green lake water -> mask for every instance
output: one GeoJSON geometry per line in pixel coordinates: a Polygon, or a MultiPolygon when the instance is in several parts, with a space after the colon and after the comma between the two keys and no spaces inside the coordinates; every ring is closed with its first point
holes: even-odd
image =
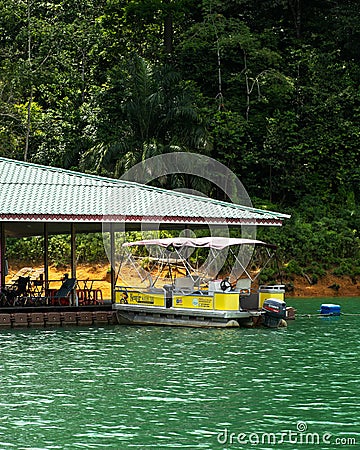
{"type": "MultiPolygon", "coordinates": [[[[0,331],[1,347],[0,374],[0,449],[145,449],[149,448],[220,449],[307,449],[360,448],[360,374],[359,364],[360,316],[343,316],[336,318],[299,317],[285,329],[202,329],[159,327],[136,327],[118,326],[99,328],[4,329],[0,331]]],[[[360,299],[339,299],[334,300],[308,299],[289,299],[288,304],[296,307],[299,315],[316,313],[322,302],[339,302],[345,314],[360,311],[360,299]]]]}

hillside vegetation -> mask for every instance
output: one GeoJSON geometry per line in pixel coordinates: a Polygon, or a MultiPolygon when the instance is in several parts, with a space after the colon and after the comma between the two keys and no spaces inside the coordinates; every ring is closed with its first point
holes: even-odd
{"type": "MultiPolygon", "coordinates": [[[[261,229],[258,236],[279,243],[284,274],[291,276],[304,276],[313,284],[327,273],[350,276],[355,284],[360,277],[359,248],[359,228],[360,170],[359,166],[360,120],[360,14],[358,1],[306,0],[142,0],[70,0],[28,1],[9,0],[0,4],[0,156],[119,178],[133,164],[152,156],[174,151],[191,151],[210,156],[220,161],[234,171],[245,186],[255,206],[292,214],[282,229],[261,229]]],[[[203,190],[209,196],[222,198],[223,194],[214,187],[192,177],[165,177],[154,182],[166,188],[185,187],[203,190]]],[[[39,251],[34,246],[25,251],[30,256],[39,251]]],[[[93,258],[91,244],[84,258],[93,258]]],[[[13,252],[17,244],[10,242],[9,253],[13,252]]]]}

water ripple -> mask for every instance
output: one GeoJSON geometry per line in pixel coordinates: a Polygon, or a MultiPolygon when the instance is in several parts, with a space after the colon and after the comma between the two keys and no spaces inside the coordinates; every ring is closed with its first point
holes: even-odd
{"type": "MultiPolygon", "coordinates": [[[[0,448],[32,449],[165,448],[214,449],[227,447],[218,443],[217,438],[224,429],[234,433],[280,433],[288,430],[296,432],[298,421],[306,422],[309,432],[320,433],[331,432],[335,436],[355,436],[360,443],[358,353],[360,318],[342,317],[337,321],[324,321],[317,319],[299,319],[284,330],[217,330],[150,327],[125,327],[1,330],[2,354],[0,365],[0,448]]],[[[294,450],[294,445],[284,443],[281,448],[294,450]]],[[[270,447],[263,444],[255,447],[264,450],[270,447]]]]}

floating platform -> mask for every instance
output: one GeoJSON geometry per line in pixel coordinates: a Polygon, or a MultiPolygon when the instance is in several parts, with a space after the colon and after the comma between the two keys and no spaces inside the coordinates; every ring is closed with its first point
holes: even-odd
{"type": "MultiPolygon", "coordinates": [[[[259,311],[230,311],[219,314],[212,311],[201,312],[182,308],[156,308],[143,306],[140,308],[136,305],[109,305],[92,305],[80,307],[61,306],[39,307],[6,307],[0,308],[0,328],[36,327],[77,326],[98,326],[124,324],[185,326],[190,327],[218,327],[222,328],[237,327],[257,327],[263,322],[263,314],[259,311]]],[[[295,318],[288,315],[287,320],[295,318]]]]}
{"type": "Polygon", "coordinates": [[[112,310],[112,305],[97,305],[95,306],[73,307],[66,306],[36,307],[10,307],[0,308],[0,328],[35,327],[76,326],[99,326],[117,324],[116,313],[112,310]]]}
{"type": "Polygon", "coordinates": [[[320,314],[323,315],[328,315],[339,316],[341,313],[341,306],[337,304],[321,304],[320,310],[320,314]]]}

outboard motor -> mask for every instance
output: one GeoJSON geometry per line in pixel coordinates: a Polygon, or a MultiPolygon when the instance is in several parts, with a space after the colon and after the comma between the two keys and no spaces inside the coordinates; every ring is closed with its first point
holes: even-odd
{"type": "Polygon", "coordinates": [[[264,317],[264,325],[268,327],[275,328],[282,326],[286,326],[286,320],[285,322],[286,314],[286,304],[284,301],[273,298],[268,298],[270,299],[265,300],[262,308],[265,312],[264,317]]]}

